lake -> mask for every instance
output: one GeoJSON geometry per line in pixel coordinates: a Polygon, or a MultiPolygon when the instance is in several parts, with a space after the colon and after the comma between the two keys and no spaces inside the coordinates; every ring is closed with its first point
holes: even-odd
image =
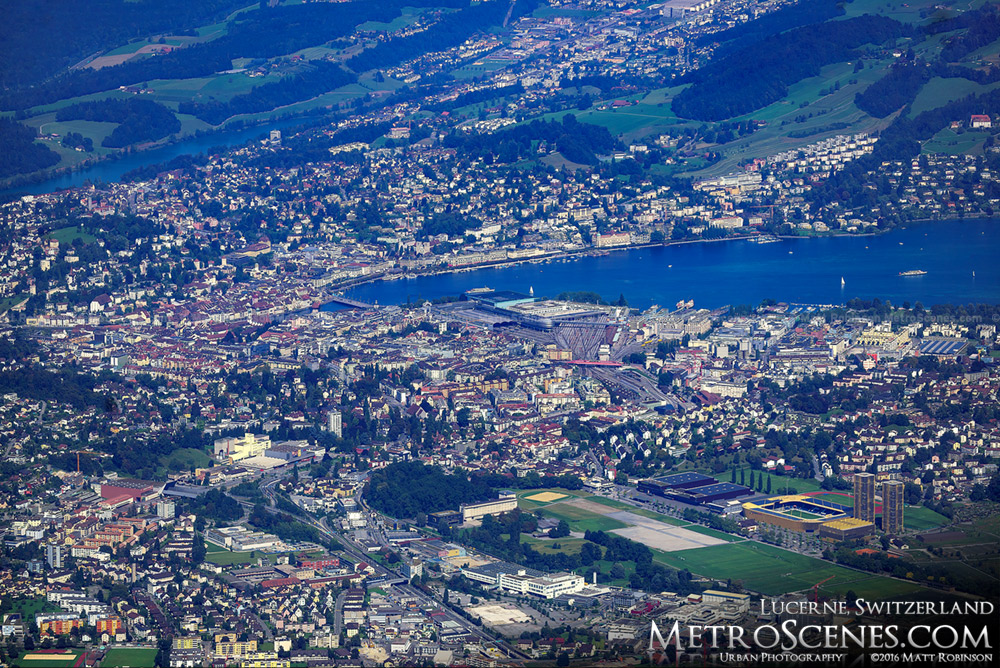
{"type": "Polygon", "coordinates": [[[348,291],[347,296],[371,303],[398,304],[460,294],[469,289],[484,286],[527,293],[533,287],[535,295],[553,297],[564,291],[594,291],[611,301],[623,294],[633,307],[645,308],[653,304],[671,308],[679,300],[693,299],[697,307],[717,307],[729,304],[758,304],[765,298],[797,303],[842,304],[855,297],[888,299],[895,304],[920,301],[927,306],[938,303],[1000,303],[1000,219],[972,219],[917,223],[877,236],[796,238],[760,245],[744,240],[686,244],[615,251],[605,256],[553,261],[364,284],[348,291]],[[899,272],[922,269],[926,275],[903,277],[899,272]]]}
{"type": "Polygon", "coordinates": [[[0,190],[0,196],[50,193],[57,190],[83,186],[87,181],[109,183],[118,181],[125,173],[140,167],[167,162],[176,157],[188,154],[194,155],[221,147],[233,147],[266,137],[270,130],[278,130],[308,123],[307,117],[274,121],[261,125],[217,132],[189,138],[151,150],[135,152],[116,160],[101,161],[85,169],[60,175],[44,181],[0,190]]]}

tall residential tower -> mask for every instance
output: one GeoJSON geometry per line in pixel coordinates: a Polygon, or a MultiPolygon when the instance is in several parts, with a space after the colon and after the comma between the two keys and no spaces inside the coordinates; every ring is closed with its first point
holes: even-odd
{"type": "Polygon", "coordinates": [[[861,520],[874,523],[875,519],[875,475],[870,473],[856,473],[853,478],[854,500],[854,517],[861,520]]]}
{"type": "Polygon", "coordinates": [[[888,481],[882,484],[882,530],[886,533],[895,535],[901,533],[903,528],[904,483],[899,481],[888,481]]]}

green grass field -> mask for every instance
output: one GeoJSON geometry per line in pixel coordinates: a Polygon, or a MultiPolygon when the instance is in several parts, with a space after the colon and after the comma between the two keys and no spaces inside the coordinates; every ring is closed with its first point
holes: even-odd
{"type": "Polygon", "coordinates": [[[26,300],[28,296],[19,295],[1,299],[0,300],[0,313],[4,312],[26,300]]]}
{"type": "Polygon", "coordinates": [[[557,503],[545,507],[544,512],[545,516],[565,520],[570,526],[571,530],[583,532],[588,531],[607,531],[627,527],[625,523],[612,518],[603,516],[589,511],[562,503],[557,503]]]}
{"type": "Polygon", "coordinates": [[[391,21],[386,23],[375,21],[368,21],[358,26],[358,30],[373,31],[395,31],[410,25],[418,20],[423,13],[429,10],[429,8],[403,7],[399,16],[391,21]]]}
{"type": "Polygon", "coordinates": [[[161,460],[162,465],[171,470],[189,470],[192,465],[199,468],[207,467],[212,461],[204,451],[190,448],[183,448],[175,451],[161,460]]]}
{"type": "Polygon", "coordinates": [[[841,496],[837,494],[824,494],[812,497],[810,497],[816,500],[830,502],[845,506],[853,507],[853,498],[849,496],[841,496]]]}
{"type": "Polygon", "coordinates": [[[909,116],[913,117],[925,111],[937,108],[971,94],[979,95],[999,87],[1000,83],[984,85],[961,78],[945,78],[935,77],[924,85],[913,102],[909,116]]]}
{"type": "Polygon", "coordinates": [[[905,528],[910,530],[921,531],[946,525],[952,522],[948,518],[928,508],[921,506],[906,506],[903,513],[904,517],[903,523],[905,528]]]}
{"type": "Polygon", "coordinates": [[[953,155],[981,153],[983,144],[989,133],[984,131],[975,131],[971,130],[960,133],[945,127],[932,138],[924,143],[921,151],[925,154],[942,154],[953,155]]]}
{"type": "Polygon", "coordinates": [[[119,668],[153,668],[155,664],[155,658],[158,650],[145,648],[111,648],[107,653],[101,665],[112,666],[119,668]]]}
{"type": "Polygon", "coordinates": [[[538,508],[577,498],[589,497],[589,493],[581,491],[572,491],[564,489],[554,488],[542,488],[540,489],[526,490],[515,492],[518,499],[518,506],[523,510],[532,511],[538,508]],[[545,493],[549,493],[562,495],[562,498],[547,502],[546,501],[532,500],[531,497],[545,493]]]}
{"type": "Polygon", "coordinates": [[[721,580],[742,580],[746,588],[768,595],[776,595],[796,591],[802,591],[829,577],[834,577],[823,586],[825,592],[840,593],[852,589],[857,592],[860,585],[871,596],[893,595],[916,589],[915,585],[890,579],[857,572],[817,559],[793,553],[765,544],[746,541],[742,542],[670,553],[661,553],[654,557],[656,561],[675,568],[687,569],[696,574],[721,580]]]}
{"type": "Polygon", "coordinates": [[[37,598],[24,598],[12,599],[4,598],[0,603],[0,614],[12,613],[20,613],[26,623],[33,624],[36,615],[40,613],[51,612],[57,612],[61,609],[54,604],[49,602],[43,597],[37,598]]]}
{"type": "MultiPolygon", "coordinates": [[[[260,553],[256,553],[256,556],[251,557],[252,552],[244,552],[214,551],[208,550],[206,554],[205,560],[220,566],[249,564],[255,562],[260,553]]],[[[207,544],[208,547],[214,547],[210,544],[207,544]]]]}
{"type": "Polygon", "coordinates": [[[544,539],[522,536],[521,541],[526,544],[530,544],[534,549],[542,553],[551,554],[559,553],[574,554],[579,553],[583,544],[587,542],[585,539],[579,538],[544,539]],[[556,544],[560,545],[560,549],[554,549],[552,546],[556,544]]]}
{"type": "Polygon", "coordinates": [[[61,245],[70,244],[77,239],[81,239],[85,243],[89,244],[95,242],[95,237],[80,230],[76,227],[71,226],[57,229],[48,234],[46,238],[55,239],[61,245]]]}
{"type": "MultiPolygon", "coordinates": [[[[921,14],[943,4],[935,0],[912,0],[906,3],[889,0],[854,0],[853,2],[845,5],[845,11],[844,19],[851,18],[865,14],[874,14],[891,18],[905,23],[921,23],[926,20],[921,14]]],[[[969,2],[961,2],[962,8],[971,8],[976,5],[981,4],[981,0],[973,0],[969,2]]]]}
{"type": "Polygon", "coordinates": [[[690,531],[703,535],[712,537],[729,542],[737,542],[745,540],[737,536],[731,535],[721,531],[695,524],[686,524],[683,528],[690,531]]]}

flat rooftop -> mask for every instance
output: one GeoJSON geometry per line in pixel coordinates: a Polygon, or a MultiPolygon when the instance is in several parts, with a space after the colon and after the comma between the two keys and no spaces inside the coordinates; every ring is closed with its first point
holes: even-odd
{"type": "Polygon", "coordinates": [[[695,472],[686,472],[684,473],[679,473],[657,478],[655,480],[669,487],[674,487],[680,485],[690,485],[693,483],[702,482],[707,485],[718,483],[716,479],[710,476],[695,472]]]}

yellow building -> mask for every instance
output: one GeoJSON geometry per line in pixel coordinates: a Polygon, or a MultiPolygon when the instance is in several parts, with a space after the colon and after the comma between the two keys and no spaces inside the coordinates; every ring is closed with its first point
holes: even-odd
{"type": "Polygon", "coordinates": [[[239,641],[237,636],[230,634],[216,634],[215,639],[214,655],[218,658],[234,658],[241,659],[249,657],[258,653],[257,640],[239,641]]]}
{"type": "Polygon", "coordinates": [[[851,540],[868,536],[874,533],[874,523],[854,518],[845,518],[825,523],[819,528],[819,537],[836,541],[851,540]]]}
{"type": "Polygon", "coordinates": [[[239,661],[240,668],[290,668],[290,659],[282,659],[278,657],[277,653],[271,652],[263,652],[259,653],[255,653],[239,661]]]}

